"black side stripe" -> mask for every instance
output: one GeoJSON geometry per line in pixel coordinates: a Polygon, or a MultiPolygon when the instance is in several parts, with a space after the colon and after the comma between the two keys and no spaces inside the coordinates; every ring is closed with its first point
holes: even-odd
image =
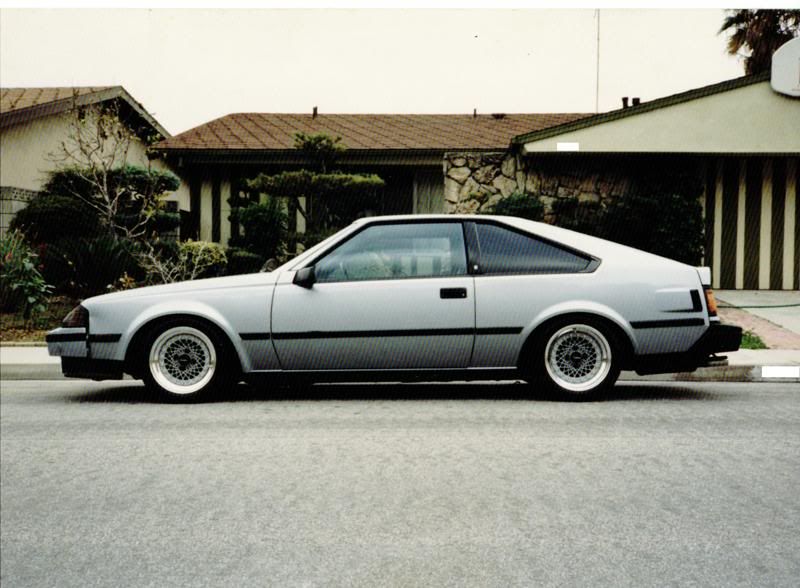
{"type": "MultiPolygon", "coordinates": [[[[46,335],[46,343],[65,342],[70,342],[87,341],[87,335],[84,333],[61,333],[57,334],[50,334],[46,335]]],[[[121,334],[88,334],[88,341],[101,343],[112,342],[118,342],[121,338],[121,334]]]]}
{"type": "Polygon", "coordinates": [[[64,342],[68,342],[85,341],[87,336],[83,333],[63,333],[61,334],[50,334],[46,335],[46,342],[49,343],[64,342]]]}
{"type": "Polygon", "coordinates": [[[350,331],[317,331],[274,333],[240,333],[241,340],[271,340],[328,339],[351,338],[380,337],[440,336],[459,336],[476,334],[481,335],[512,335],[522,333],[523,327],[492,327],[486,328],[472,329],[468,328],[462,329],[420,329],[398,330],[350,331]]]}
{"type": "Polygon", "coordinates": [[[240,338],[243,340],[270,340],[271,338],[270,333],[259,333],[256,332],[252,333],[240,333],[240,338]]]}
{"type": "Polygon", "coordinates": [[[703,318],[693,318],[691,319],[657,320],[655,321],[637,321],[631,322],[631,326],[635,329],[662,328],[703,326],[705,322],[703,318]]]}
{"type": "Polygon", "coordinates": [[[520,327],[490,327],[488,328],[480,328],[476,329],[476,335],[507,335],[520,334],[524,328],[520,327]]]}
{"type": "Polygon", "coordinates": [[[121,334],[90,334],[87,339],[91,342],[96,342],[100,343],[109,342],[118,342],[121,338],[121,334]]]}

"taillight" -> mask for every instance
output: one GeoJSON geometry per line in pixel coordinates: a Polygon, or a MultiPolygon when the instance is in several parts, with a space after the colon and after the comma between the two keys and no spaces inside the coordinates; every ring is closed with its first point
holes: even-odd
{"type": "Polygon", "coordinates": [[[69,328],[88,328],[89,324],[89,313],[87,309],[80,305],[69,312],[63,320],[62,323],[62,327],[69,328]]]}
{"type": "Polygon", "coordinates": [[[717,305],[713,291],[711,288],[704,288],[706,302],[709,314],[709,316],[717,316],[717,305]]]}

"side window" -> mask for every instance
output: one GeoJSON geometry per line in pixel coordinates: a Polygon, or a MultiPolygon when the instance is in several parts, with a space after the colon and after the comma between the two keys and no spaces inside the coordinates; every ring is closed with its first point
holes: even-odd
{"type": "Polygon", "coordinates": [[[444,222],[376,225],[366,228],[317,262],[315,268],[316,280],[320,282],[396,279],[463,275],[467,273],[463,232],[460,223],[444,222]]]}
{"type": "Polygon", "coordinates": [[[591,260],[585,257],[532,237],[495,225],[478,223],[476,226],[479,240],[481,269],[484,274],[537,274],[578,272],[586,268],[591,260]]]}

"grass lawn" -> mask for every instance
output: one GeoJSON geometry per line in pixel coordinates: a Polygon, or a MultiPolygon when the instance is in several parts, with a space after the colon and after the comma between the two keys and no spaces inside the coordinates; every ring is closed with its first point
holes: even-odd
{"type": "Polygon", "coordinates": [[[751,331],[744,331],[742,335],[741,349],[767,349],[768,347],[760,337],[751,331]]]}

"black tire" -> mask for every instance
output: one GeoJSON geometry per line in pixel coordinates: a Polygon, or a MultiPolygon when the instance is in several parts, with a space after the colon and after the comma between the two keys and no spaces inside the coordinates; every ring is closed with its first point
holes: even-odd
{"type": "Polygon", "coordinates": [[[586,401],[600,398],[613,387],[619,375],[622,362],[623,347],[620,343],[614,329],[602,320],[584,316],[563,317],[546,325],[538,332],[534,334],[536,338],[525,359],[527,364],[522,366],[530,384],[547,395],[569,401],[586,401]]]}
{"type": "Polygon", "coordinates": [[[144,337],[142,348],[138,351],[140,373],[148,389],[171,401],[196,401],[214,396],[235,382],[237,375],[238,362],[234,361],[225,335],[201,320],[185,317],[178,317],[160,322],[144,337]]]}

